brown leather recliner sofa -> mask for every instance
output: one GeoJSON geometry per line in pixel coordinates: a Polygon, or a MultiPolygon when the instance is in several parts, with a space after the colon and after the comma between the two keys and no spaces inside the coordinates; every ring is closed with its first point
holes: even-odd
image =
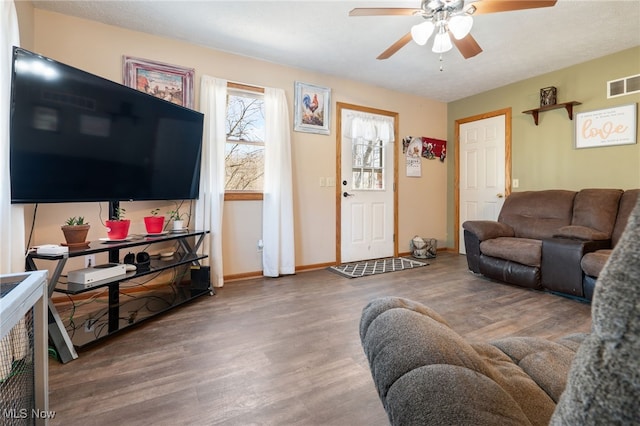
{"type": "MultiPolygon", "coordinates": [[[[466,221],[463,225],[468,266],[470,270],[496,280],[529,288],[550,291],[591,300],[595,281],[585,277],[581,264],[582,258],[593,251],[605,255],[601,250],[610,250],[615,242],[614,231],[619,229],[618,239],[631,210],[626,204],[632,205],[637,197],[638,190],[623,191],[618,189],[604,189],[596,188],[577,191],[561,190],[550,190],[514,192],[505,201],[497,221],[466,221]]],[[[587,257],[584,264],[591,264],[587,257]]]]}
{"type": "Polygon", "coordinates": [[[640,196],[640,189],[626,190],[620,200],[617,216],[611,239],[612,243],[610,249],[602,249],[587,253],[582,257],[580,265],[583,273],[583,286],[585,299],[592,299],[596,281],[609,258],[612,251],[617,245],[621,237],[627,223],[630,215],[640,196]]]}

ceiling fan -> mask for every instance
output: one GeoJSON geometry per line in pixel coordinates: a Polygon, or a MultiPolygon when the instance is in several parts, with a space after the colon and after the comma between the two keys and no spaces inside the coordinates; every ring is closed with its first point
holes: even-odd
{"type": "Polygon", "coordinates": [[[473,22],[472,14],[474,15],[554,6],[558,0],[421,0],[421,8],[356,8],[350,11],[349,16],[422,16],[426,21],[412,27],[411,31],[405,35],[380,54],[377,59],[381,60],[389,58],[413,39],[417,44],[422,45],[426,44],[431,35],[435,32],[434,41],[432,51],[436,53],[443,53],[451,49],[454,44],[466,60],[482,52],[482,50],[470,33],[473,22]]]}

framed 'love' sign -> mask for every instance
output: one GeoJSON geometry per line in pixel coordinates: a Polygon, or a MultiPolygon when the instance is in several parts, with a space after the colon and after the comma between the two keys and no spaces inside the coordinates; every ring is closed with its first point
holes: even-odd
{"type": "Polygon", "coordinates": [[[617,145],[635,144],[637,132],[637,103],[630,104],[604,109],[577,113],[575,123],[575,144],[576,148],[584,148],[601,147],[617,145]]]}

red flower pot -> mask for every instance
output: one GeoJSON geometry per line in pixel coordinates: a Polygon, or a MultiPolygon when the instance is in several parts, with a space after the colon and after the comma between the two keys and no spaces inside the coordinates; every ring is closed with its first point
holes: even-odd
{"type": "Polygon", "coordinates": [[[127,237],[130,224],[130,219],[125,219],[121,220],[106,220],[107,235],[109,239],[115,240],[119,240],[124,239],[127,237]]]}
{"type": "Polygon", "coordinates": [[[164,216],[147,216],[149,217],[144,217],[144,221],[147,233],[150,234],[158,234],[162,232],[164,225],[164,216]]]}

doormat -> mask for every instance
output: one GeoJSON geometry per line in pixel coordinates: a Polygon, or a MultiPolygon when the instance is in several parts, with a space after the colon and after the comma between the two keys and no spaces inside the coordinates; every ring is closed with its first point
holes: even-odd
{"type": "Polygon", "coordinates": [[[406,258],[384,258],[343,264],[326,268],[340,275],[349,278],[354,278],[377,274],[406,270],[429,265],[425,262],[406,258]]]}

